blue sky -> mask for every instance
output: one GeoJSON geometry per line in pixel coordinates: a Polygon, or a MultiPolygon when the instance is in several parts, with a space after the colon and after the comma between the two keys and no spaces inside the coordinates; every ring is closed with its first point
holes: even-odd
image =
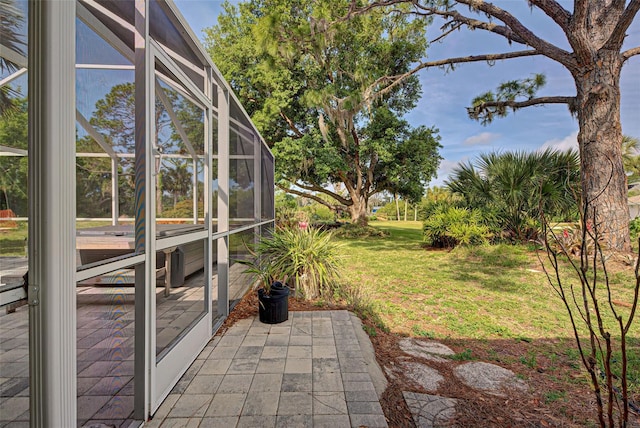
{"type": "MultiPolygon", "coordinates": [[[[565,69],[548,59],[532,57],[499,62],[490,68],[486,63],[464,64],[447,74],[438,68],[420,71],[423,95],[418,105],[407,117],[412,125],[434,126],[440,130],[443,159],[437,177],[430,185],[441,185],[453,167],[459,163],[470,160],[480,153],[492,151],[521,150],[533,151],[543,147],[569,148],[576,145],[578,125],[565,105],[552,105],[522,109],[485,126],[468,118],[465,107],[469,106],[473,97],[492,89],[504,81],[527,77],[535,73],[544,73],[547,78],[547,84],[538,95],[576,95],[572,77],[565,69]]],[[[433,44],[428,51],[428,60],[484,53],[495,53],[523,49],[514,44],[511,48],[503,38],[479,30],[473,32],[462,30],[449,35],[443,43],[433,44]]],[[[640,139],[640,55],[631,58],[624,67],[621,78],[621,116],[623,133],[640,139]]],[[[562,47],[568,47],[565,37],[550,19],[536,9],[530,9],[524,1],[495,0],[495,4],[511,12],[537,34],[549,41],[562,47]]],[[[174,0],[178,7],[198,37],[202,38],[202,30],[215,24],[223,2],[219,0],[174,0]]],[[[627,32],[626,48],[640,45],[640,18],[636,18],[627,32]]],[[[438,25],[434,25],[429,32],[430,40],[436,37],[438,25]]],[[[561,2],[568,10],[572,9],[573,0],[561,2]]]]}

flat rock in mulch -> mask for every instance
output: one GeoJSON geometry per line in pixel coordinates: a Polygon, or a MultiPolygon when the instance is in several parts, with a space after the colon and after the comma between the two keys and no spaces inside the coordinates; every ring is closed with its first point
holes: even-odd
{"type": "Polygon", "coordinates": [[[455,376],[468,386],[494,395],[503,396],[505,391],[513,390],[526,391],[527,387],[523,381],[517,378],[515,374],[511,371],[493,364],[482,362],[470,362],[458,366],[454,370],[455,376]]]}
{"type": "Polygon", "coordinates": [[[442,375],[436,370],[423,364],[414,362],[404,362],[399,365],[399,369],[403,372],[404,376],[421,386],[428,391],[435,391],[444,379],[442,375]]]}
{"type": "Polygon", "coordinates": [[[423,358],[431,361],[440,362],[446,362],[449,361],[440,357],[437,355],[446,356],[455,354],[455,352],[448,347],[440,343],[433,341],[427,341],[417,340],[410,338],[404,338],[399,343],[400,348],[406,353],[415,357],[423,358]]]}
{"type": "Polygon", "coordinates": [[[455,407],[458,400],[450,398],[433,395],[410,392],[403,391],[403,395],[417,428],[425,428],[446,427],[451,426],[451,422],[455,415],[455,407]]]}

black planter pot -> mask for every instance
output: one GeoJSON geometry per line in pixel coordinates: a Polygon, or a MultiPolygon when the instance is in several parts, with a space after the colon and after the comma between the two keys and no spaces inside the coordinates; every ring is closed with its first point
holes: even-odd
{"type": "Polygon", "coordinates": [[[283,322],[288,319],[288,303],[289,289],[280,282],[275,282],[271,287],[269,294],[266,294],[264,289],[258,289],[259,307],[259,319],[262,323],[275,324],[283,322]]]}

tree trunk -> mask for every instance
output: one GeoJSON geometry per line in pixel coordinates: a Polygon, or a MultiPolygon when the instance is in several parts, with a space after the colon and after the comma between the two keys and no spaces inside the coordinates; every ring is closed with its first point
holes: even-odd
{"type": "Polygon", "coordinates": [[[630,251],[628,194],[627,181],[622,162],[622,132],[620,124],[620,93],[619,78],[622,65],[619,52],[600,50],[591,70],[581,71],[574,76],[577,88],[577,112],[580,130],[578,137],[581,163],[582,207],[587,207],[587,224],[595,224],[599,233],[603,235],[605,249],[624,251],[630,251]]]}
{"type": "Polygon", "coordinates": [[[400,221],[399,201],[398,195],[394,194],[394,197],[396,208],[397,221],[400,221]]]}
{"type": "Polygon", "coordinates": [[[366,201],[356,198],[352,198],[353,204],[348,207],[351,215],[352,222],[358,224],[365,227],[368,223],[366,209],[366,205],[367,207],[366,201]]]}

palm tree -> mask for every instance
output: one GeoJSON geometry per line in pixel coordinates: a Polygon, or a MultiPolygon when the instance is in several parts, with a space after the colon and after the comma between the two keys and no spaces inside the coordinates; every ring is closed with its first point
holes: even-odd
{"type": "Polygon", "coordinates": [[[531,238],[537,233],[539,216],[570,218],[576,214],[577,189],[579,189],[579,159],[577,151],[561,152],[548,149],[541,152],[514,152],[481,154],[475,161],[458,166],[453,172],[451,181],[445,183],[451,191],[461,195],[468,207],[481,209],[487,218],[491,219],[513,239],[520,241],[531,238]]]}
{"type": "MultiPolygon", "coordinates": [[[[24,22],[24,18],[22,12],[16,5],[14,0],[0,0],[0,43],[6,48],[16,52],[21,55],[25,55],[24,52],[25,43],[20,37],[20,30],[24,22]]],[[[15,106],[12,99],[14,92],[9,86],[2,86],[0,89],[0,117],[1,117],[15,110],[15,106]]],[[[18,70],[19,66],[5,58],[0,56],[0,72],[10,71],[11,72],[18,70]]]]}
{"type": "Polygon", "coordinates": [[[622,153],[624,169],[628,176],[628,182],[637,182],[640,177],[640,157],[639,153],[640,149],[640,139],[635,138],[624,134],[622,142],[622,153]]]}

